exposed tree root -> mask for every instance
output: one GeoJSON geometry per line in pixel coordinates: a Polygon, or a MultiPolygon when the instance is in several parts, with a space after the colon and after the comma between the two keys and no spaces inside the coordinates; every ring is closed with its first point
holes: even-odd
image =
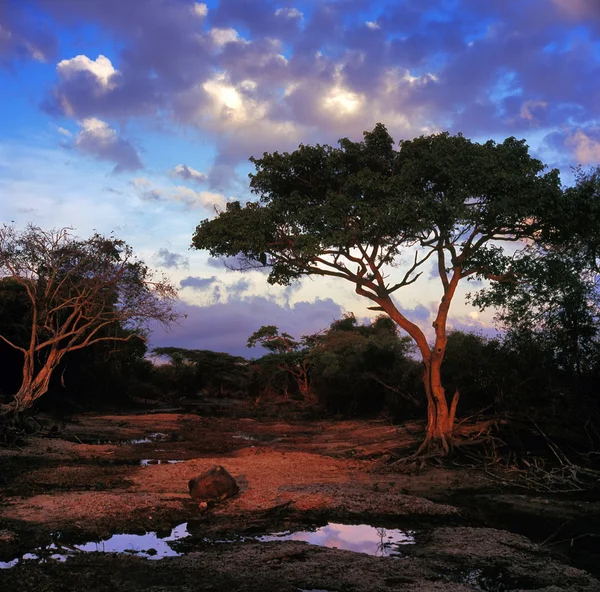
{"type": "Polygon", "coordinates": [[[415,452],[395,459],[390,463],[394,465],[415,462],[423,464],[429,459],[441,459],[453,456],[465,447],[471,447],[485,444],[492,441],[492,430],[502,421],[498,418],[482,419],[475,421],[469,418],[463,420],[454,427],[451,435],[434,438],[428,435],[415,452]]]}

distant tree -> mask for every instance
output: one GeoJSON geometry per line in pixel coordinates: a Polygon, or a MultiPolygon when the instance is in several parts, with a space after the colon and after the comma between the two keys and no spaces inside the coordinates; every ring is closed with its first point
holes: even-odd
{"type": "Polygon", "coordinates": [[[356,293],[374,302],[373,309],[387,313],[415,341],[424,365],[423,379],[428,406],[427,434],[420,451],[437,450],[447,453],[452,445],[458,390],[450,403],[441,380],[441,367],[447,345],[447,320],[452,301],[461,280],[479,278],[494,283],[509,283],[519,280],[513,266],[515,251],[523,251],[519,272],[525,274],[535,255],[522,247],[558,236],[562,220],[559,212],[582,207],[562,190],[557,170],[545,173],[542,162],[530,156],[525,142],[510,138],[499,144],[491,141],[479,145],[459,135],[443,133],[401,142],[398,151],[385,127],[379,124],[359,142],[341,139],[337,148],[325,145],[301,146],[293,153],[265,153],[261,159],[251,158],[258,172],[250,176],[250,187],[260,198],[243,205],[234,201],[214,219],[201,221],[193,237],[193,247],[209,250],[213,256],[243,256],[250,266],[270,265],[269,283],[287,284],[305,275],[322,275],[344,279],[353,284],[356,293]],[[433,324],[435,334],[432,345],[423,330],[399,309],[392,295],[400,289],[416,282],[431,261],[441,284],[442,295],[433,324]]]}
{"type": "Polygon", "coordinates": [[[131,339],[144,339],[144,327],[149,320],[168,324],[178,318],[173,306],[177,290],[164,278],[154,280],[148,266],[134,258],[132,250],[121,240],[96,234],[85,240],[74,237],[69,229],[46,231],[31,225],[21,232],[10,226],[0,228],[0,277],[5,284],[15,286],[27,311],[16,330],[0,334],[0,340],[22,355],[22,371],[19,388],[11,399],[0,403],[0,416],[15,416],[30,407],[47,392],[53,374],[67,354],[104,341],[127,341],[131,339]]]}
{"type": "Polygon", "coordinates": [[[153,355],[167,357],[172,365],[171,388],[181,395],[194,395],[203,390],[211,395],[224,395],[244,391],[248,385],[248,361],[241,357],[222,352],[216,352],[209,350],[193,350],[175,347],[159,347],[152,350],[153,355]]]}
{"type": "Polygon", "coordinates": [[[317,336],[303,336],[300,341],[296,341],[292,336],[285,332],[281,333],[275,325],[262,326],[248,338],[247,347],[251,348],[260,345],[271,353],[261,359],[261,366],[272,366],[292,377],[303,400],[310,402],[314,398],[311,391],[309,381],[309,350],[315,343],[317,336]]]}

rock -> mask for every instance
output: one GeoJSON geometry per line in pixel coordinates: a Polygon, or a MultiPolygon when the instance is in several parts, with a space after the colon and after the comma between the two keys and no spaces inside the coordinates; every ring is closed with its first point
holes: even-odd
{"type": "Polygon", "coordinates": [[[9,530],[5,529],[0,529],[0,543],[11,544],[9,543],[14,543],[17,541],[17,537],[15,533],[9,530]]]}
{"type": "Polygon", "coordinates": [[[210,504],[217,503],[238,493],[239,487],[236,481],[224,467],[220,466],[215,466],[207,471],[192,479],[188,483],[190,494],[193,500],[199,503],[200,507],[204,509],[210,504]]]}

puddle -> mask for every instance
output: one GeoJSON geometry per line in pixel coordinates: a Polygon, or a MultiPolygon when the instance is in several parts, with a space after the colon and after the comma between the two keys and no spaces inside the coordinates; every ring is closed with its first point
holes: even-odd
{"type": "Polygon", "coordinates": [[[152,532],[141,535],[125,534],[117,534],[103,541],[72,545],[61,541],[59,535],[55,537],[55,542],[47,546],[26,554],[21,557],[5,562],[0,562],[0,569],[7,569],[13,567],[23,560],[35,560],[40,563],[45,563],[52,560],[63,562],[69,557],[82,553],[98,552],[103,553],[128,553],[153,560],[182,555],[171,547],[169,543],[190,536],[187,530],[187,522],[173,528],[171,534],[163,538],[152,532]]]}
{"type": "Polygon", "coordinates": [[[330,523],[325,526],[312,530],[276,533],[258,537],[254,539],[262,542],[283,541],[293,540],[298,541],[304,541],[310,544],[315,545],[352,551],[381,557],[401,555],[400,546],[415,544],[414,531],[406,531],[395,529],[380,528],[368,525],[348,525],[336,523],[330,523]]]}
{"type": "Polygon", "coordinates": [[[176,464],[181,463],[186,461],[182,460],[170,460],[150,459],[143,459],[139,461],[140,466],[156,465],[167,464],[176,464]]]}
{"type": "MultiPolygon", "coordinates": [[[[252,537],[237,537],[232,539],[220,540],[202,539],[202,543],[220,544],[253,541],[266,542],[289,541],[303,541],[313,545],[342,549],[382,557],[401,556],[399,546],[415,544],[414,531],[379,528],[367,525],[349,525],[333,523],[315,529],[291,532],[284,532],[252,537]]],[[[40,563],[51,561],[63,561],[79,553],[128,553],[154,560],[182,555],[185,551],[176,551],[169,543],[190,537],[186,522],[174,527],[168,536],[160,537],[155,531],[141,535],[127,534],[116,534],[106,540],[81,544],[70,544],[61,539],[60,533],[56,534],[52,543],[10,561],[0,563],[0,569],[12,568],[23,560],[34,560],[40,563]]],[[[171,463],[182,461],[162,461],[171,463]]]]}

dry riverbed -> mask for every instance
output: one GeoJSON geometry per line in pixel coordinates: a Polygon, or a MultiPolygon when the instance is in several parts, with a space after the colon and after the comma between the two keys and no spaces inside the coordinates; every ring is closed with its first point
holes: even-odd
{"type": "Polygon", "coordinates": [[[289,423],[170,414],[144,414],[116,416],[84,415],[61,427],[59,438],[33,438],[20,448],[0,451],[0,591],[111,590],[151,591],[224,590],[272,591],[487,590],[600,591],[600,582],[580,567],[593,570],[599,559],[589,542],[600,529],[600,502],[525,494],[505,486],[502,490],[485,475],[471,469],[389,467],[379,461],[381,454],[417,437],[415,425],[399,429],[383,422],[317,422],[289,423]],[[216,464],[223,465],[241,486],[239,495],[203,513],[187,493],[187,480],[216,464]]]}

